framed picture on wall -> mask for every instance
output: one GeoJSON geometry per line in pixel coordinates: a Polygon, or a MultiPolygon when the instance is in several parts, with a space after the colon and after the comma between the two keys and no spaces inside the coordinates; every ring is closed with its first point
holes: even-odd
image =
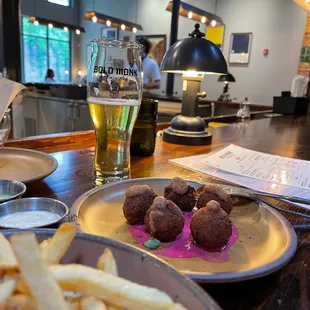
{"type": "Polygon", "coordinates": [[[147,38],[151,43],[151,48],[149,54],[150,58],[151,56],[160,66],[163,57],[166,51],[166,35],[145,35],[141,36],[136,36],[136,41],[143,37],[147,38]]]}
{"type": "Polygon", "coordinates": [[[223,44],[224,38],[225,26],[223,25],[220,25],[216,26],[207,26],[206,31],[206,39],[212,42],[218,46],[222,51],[223,49],[223,44]]]}
{"type": "Polygon", "coordinates": [[[118,40],[119,36],[119,29],[117,28],[106,27],[102,27],[101,30],[101,38],[104,39],[114,40],[118,40]]]}
{"type": "Polygon", "coordinates": [[[249,64],[251,48],[252,38],[252,33],[232,33],[231,36],[229,51],[229,63],[232,64],[246,65],[249,64]]]}

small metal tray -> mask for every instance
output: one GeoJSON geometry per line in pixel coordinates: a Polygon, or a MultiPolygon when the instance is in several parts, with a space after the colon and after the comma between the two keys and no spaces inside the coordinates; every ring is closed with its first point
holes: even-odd
{"type": "MultiPolygon", "coordinates": [[[[0,204],[0,217],[11,214],[19,212],[32,211],[49,211],[57,214],[61,217],[56,221],[51,222],[45,225],[41,225],[30,227],[34,228],[47,227],[54,226],[64,221],[64,219],[68,216],[69,210],[67,206],[63,203],[57,200],[49,198],[24,198],[20,199],[14,200],[0,204]]],[[[12,229],[12,227],[7,227],[0,224],[0,228],[8,228],[12,229]]]]}
{"type": "Polygon", "coordinates": [[[8,180],[0,180],[0,203],[1,203],[15,199],[19,198],[25,193],[26,189],[26,185],[18,181],[8,180]],[[2,197],[4,196],[9,196],[7,197],[2,197]]]}

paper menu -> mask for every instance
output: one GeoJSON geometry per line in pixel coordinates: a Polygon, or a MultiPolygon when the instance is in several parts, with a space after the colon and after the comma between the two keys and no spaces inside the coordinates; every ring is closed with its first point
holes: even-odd
{"type": "Polygon", "coordinates": [[[270,182],[275,183],[309,189],[310,187],[310,161],[287,158],[246,149],[232,144],[210,155],[204,159],[205,163],[218,169],[235,174],[270,182]]]}
{"type": "Polygon", "coordinates": [[[17,95],[21,90],[26,88],[25,86],[19,83],[4,78],[0,78],[0,121],[1,121],[7,108],[12,102],[17,95]]]}
{"type": "MultiPolygon", "coordinates": [[[[204,173],[227,182],[239,185],[253,190],[276,194],[281,195],[296,196],[297,197],[310,199],[310,190],[305,187],[294,187],[287,184],[282,184],[271,181],[249,177],[244,175],[240,175],[221,170],[215,167],[208,164],[208,158],[214,155],[220,151],[226,149],[224,148],[209,154],[198,155],[180,158],[169,160],[169,162],[179,165],[186,168],[204,173]]],[[[309,209],[310,206],[298,204],[300,206],[309,209]]]]}

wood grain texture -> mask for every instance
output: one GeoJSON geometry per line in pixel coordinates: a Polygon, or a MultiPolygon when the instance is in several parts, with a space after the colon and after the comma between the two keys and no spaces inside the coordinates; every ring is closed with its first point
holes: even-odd
{"type": "MultiPolygon", "coordinates": [[[[228,143],[232,143],[255,150],[288,157],[310,160],[310,117],[298,117],[285,116],[268,119],[253,120],[248,124],[235,124],[225,127],[212,129],[213,135],[213,143],[209,146],[185,146],[167,143],[158,138],[154,155],[146,158],[132,158],[132,178],[147,177],[170,177],[179,176],[190,180],[202,182],[218,182],[212,177],[185,169],[169,163],[168,159],[210,152],[228,143]]],[[[293,260],[286,266],[277,272],[266,277],[241,283],[214,285],[202,285],[224,309],[309,309],[310,299],[310,274],[309,270],[310,258],[310,234],[306,232],[298,232],[299,248],[293,260]]],[[[38,196],[51,197],[61,200],[70,207],[77,198],[86,191],[92,188],[92,168],[94,148],[88,146],[94,142],[86,139],[87,133],[79,140],[77,136],[74,143],[69,139],[67,144],[46,147],[43,141],[30,145],[36,149],[46,151],[52,154],[59,161],[59,168],[51,175],[44,180],[33,185],[27,190],[26,197],[38,196]],[[59,152],[59,148],[64,151],[59,152]]],[[[308,223],[306,219],[282,213],[292,224],[308,223]]],[[[275,204],[291,210],[300,211],[297,207],[288,204],[270,200],[275,204]]]]}

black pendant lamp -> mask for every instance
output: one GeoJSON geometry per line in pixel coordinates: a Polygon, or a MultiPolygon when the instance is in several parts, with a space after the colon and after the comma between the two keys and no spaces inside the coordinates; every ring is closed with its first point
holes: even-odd
{"type": "Polygon", "coordinates": [[[236,82],[236,81],[233,75],[229,73],[225,75],[221,75],[218,80],[218,82],[223,82],[223,92],[218,99],[218,101],[227,102],[231,102],[231,100],[230,95],[228,91],[229,91],[229,83],[234,82],[232,83],[236,82]]]}
{"type": "Polygon", "coordinates": [[[177,73],[181,73],[183,81],[183,89],[182,108],[181,115],[174,117],[169,128],[165,129],[163,133],[163,140],[168,142],[186,145],[202,145],[211,144],[212,136],[206,129],[204,120],[197,116],[198,112],[198,98],[206,95],[200,92],[200,86],[205,74],[223,75],[228,73],[226,61],[220,49],[210,41],[205,39],[205,34],[199,31],[200,24],[196,23],[194,31],[189,34],[189,38],[184,39],[177,42],[171,46],[164,56],[161,65],[162,72],[177,73]]]}
{"type": "Polygon", "coordinates": [[[225,75],[221,75],[218,80],[220,82],[236,82],[236,81],[233,75],[229,73],[225,75]]]}

